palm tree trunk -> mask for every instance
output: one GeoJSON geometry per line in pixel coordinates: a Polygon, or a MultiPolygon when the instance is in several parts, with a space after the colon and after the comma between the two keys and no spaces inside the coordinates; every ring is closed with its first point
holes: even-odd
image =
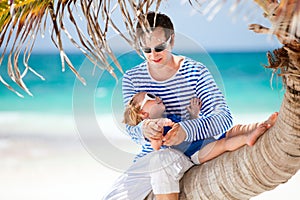
{"type": "MultiPolygon", "coordinates": [[[[271,67],[281,67],[283,81],[286,86],[286,90],[279,114],[275,125],[266,132],[256,143],[253,147],[245,146],[234,152],[228,152],[210,161],[199,166],[195,166],[188,171],[181,180],[181,188],[180,199],[239,199],[248,199],[268,190],[272,190],[280,184],[287,182],[300,168],[300,44],[292,46],[287,46],[276,51],[277,56],[276,59],[278,61],[276,66],[271,63],[271,67]],[[282,65],[285,61],[289,65],[282,65]]],[[[151,194],[145,199],[153,199],[153,194],[151,194]]]]}
{"type": "MultiPolygon", "coordinates": [[[[300,44],[292,46],[286,46],[287,54],[282,54],[289,57],[277,58],[283,60],[288,60],[288,66],[282,66],[281,70],[286,89],[283,101],[276,124],[266,133],[261,137],[253,147],[246,146],[234,152],[226,153],[208,163],[194,167],[186,173],[181,182],[181,192],[180,199],[248,199],[265,191],[271,190],[290,179],[300,168],[300,44]]],[[[283,48],[279,51],[284,52],[283,48]]]]}

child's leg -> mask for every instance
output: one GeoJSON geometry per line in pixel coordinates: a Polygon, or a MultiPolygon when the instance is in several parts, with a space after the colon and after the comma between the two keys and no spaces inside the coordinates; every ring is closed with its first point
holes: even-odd
{"type": "Polygon", "coordinates": [[[246,144],[250,146],[252,146],[260,135],[261,135],[271,126],[268,124],[261,124],[255,130],[248,134],[244,134],[238,135],[231,137],[227,137],[217,141],[210,143],[197,152],[195,154],[191,156],[192,161],[196,164],[203,163],[212,159],[218,156],[227,151],[233,151],[245,145],[246,144]],[[198,157],[198,162],[197,160],[198,157]]]}
{"type": "Polygon", "coordinates": [[[207,145],[198,152],[198,155],[199,163],[203,163],[217,157],[218,156],[227,151],[233,151],[245,145],[247,141],[247,135],[239,135],[234,137],[228,138],[224,138],[220,140],[213,142],[207,145]]]}
{"type": "Polygon", "coordinates": [[[191,160],[196,164],[201,164],[216,157],[221,154],[225,152],[225,145],[224,143],[226,138],[213,142],[208,144],[201,149],[193,155],[191,156],[191,160]]]}
{"type": "Polygon", "coordinates": [[[254,124],[241,125],[243,124],[238,124],[234,126],[230,129],[227,131],[226,136],[227,137],[232,137],[243,134],[247,134],[251,132],[256,129],[259,125],[261,123],[252,123],[254,124]]]}

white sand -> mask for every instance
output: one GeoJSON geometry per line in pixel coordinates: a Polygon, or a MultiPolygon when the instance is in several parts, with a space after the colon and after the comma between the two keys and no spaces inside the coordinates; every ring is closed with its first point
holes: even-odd
{"type": "MultiPolygon", "coordinates": [[[[61,200],[70,199],[74,200],[85,199],[92,200],[100,199],[104,193],[121,173],[100,163],[95,156],[93,157],[82,144],[77,133],[75,123],[72,116],[65,115],[51,115],[9,113],[2,113],[0,116],[0,124],[1,128],[0,137],[0,200],[18,200],[22,199],[39,200],[61,200]]],[[[109,141],[116,146],[121,146],[121,150],[133,154],[138,150],[136,146],[122,134],[122,129],[120,125],[116,124],[111,116],[98,117],[99,126],[105,134],[109,141]]],[[[266,192],[252,199],[256,200],[261,199],[265,200],[270,199],[290,199],[295,200],[299,198],[300,171],[295,176],[286,183],[278,187],[272,191],[266,192]]],[[[234,117],[239,120],[235,122],[251,122],[263,120],[268,115],[264,114],[248,116],[239,115],[234,117]]],[[[112,152],[102,152],[110,157],[118,157],[112,152]]],[[[127,163],[119,168],[126,168],[127,163]]]]}

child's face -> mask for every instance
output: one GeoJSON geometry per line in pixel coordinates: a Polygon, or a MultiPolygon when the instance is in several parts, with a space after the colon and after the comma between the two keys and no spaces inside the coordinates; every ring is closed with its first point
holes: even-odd
{"type": "Polygon", "coordinates": [[[162,101],[159,97],[156,97],[155,100],[147,100],[147,101],[144,105],[142,109],[143,111],[148,113],[149,115],[148,117],[151,119],[162,118],[165,111],[165,106],[162,101]]]}

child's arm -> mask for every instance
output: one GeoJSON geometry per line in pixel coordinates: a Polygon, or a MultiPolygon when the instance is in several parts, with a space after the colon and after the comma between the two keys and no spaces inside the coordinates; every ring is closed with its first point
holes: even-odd
{"type": "Polygon", "coordinates": [[[187,109],[190,115],[190,119],[197,119],[199,116],[200,111],[202,103],[200,100],[201,99],[196,98],[192,98],[190,102],[190,104],[191,105],[187,106],[187,109]]]}

